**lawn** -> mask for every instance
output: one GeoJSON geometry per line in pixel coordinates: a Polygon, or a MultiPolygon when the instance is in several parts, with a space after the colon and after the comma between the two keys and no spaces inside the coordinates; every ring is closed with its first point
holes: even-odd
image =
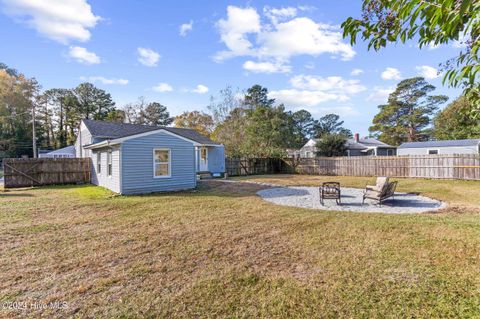
{"type": "MultiPolygon", "coordinates": [[[[244,183],[207,182],[194,191],[144,196],[116,196],[104,189],[92,186],[49,187],[0,192],[0,306],[0,317],[119,317],[215,317],[234,318],[341,317],[348,318],[447,317],[456,318],[480,317],[480,182],[415,180],[401,179],[400,190],[417,191],[451,202],[450,208],[439,213],[411,215],[366,214],[333,212],[276,206],[263,201],[254,194],[262,186],[244,183]],[[58,302],[67,307],[14,310],[4,306],[14,302],[42,305],[58,302]]],[[[323,177],[278,175],[254,177],[249,179],[292,185],[318,185],[323,177]]],[[[363,186],[369,179],[334,177],[346,186],[363,186]]]]}

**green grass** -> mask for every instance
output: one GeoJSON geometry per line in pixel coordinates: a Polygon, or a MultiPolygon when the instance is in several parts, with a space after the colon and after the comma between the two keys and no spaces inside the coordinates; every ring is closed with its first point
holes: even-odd
{"type": "MultiPolygon", "coordinates": [[[[297,317],[389,318],[410,317],[433,318],[480,318],[480,245],[479,182],[442,181],[401,179],[400,190],[416,191],[450,202],[449,208],[439,213],[410,215],[364,214],[310,210],[272,205],[255,196],[259,185],[210,182],[193,191],[139,196],[117,196],[102,188],[91,186],[65,186],[17,190],[0,193],[0,301],[36,301],[42,303],[66,301],[69,308],[19,311],[0,309],[0,317],[125,317],[155,318],[160,317],[284,318],[297,317]]],[[[368,179],[360,178],[278,175],[249,177],[255,180],[290,185],[316,185],[326,179],[340,180],[342,185],[362,187],[368,179]]]]}

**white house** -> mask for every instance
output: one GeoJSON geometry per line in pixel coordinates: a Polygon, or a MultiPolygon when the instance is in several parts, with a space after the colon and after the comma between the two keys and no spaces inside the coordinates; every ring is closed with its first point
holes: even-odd
{"type": "MultiPolygon", "coordinates": [[[[347,139],[346,143],[347,151],[346,156],[396,156],[396,147],[389,145],[378,140],[374,138],[368,137],[360,138],[358,133],[351,139],[347,139]]],[[[316,144],[320,139],[310,139],[299,151],[300,157],[305,158],[311,158],[316,156],[317,151],[316,144]]]]}
{"type": "Polygon", "coordinates": [[[63,148],[48,152],[44,153],[39,152],[38,157],[41,158],[75,158],[76,156],[75,147],[72,145],[63,148]]]}
{"type": "Polygon", "coordinates": [[[465,139],[463,140],[446,140],[436,141],[414,142],[409,142],[401,144],[397,149],[397,153],[399,156],[416,155],[425,155],[448,154],[480,154],[480,139],[465,139]]]}

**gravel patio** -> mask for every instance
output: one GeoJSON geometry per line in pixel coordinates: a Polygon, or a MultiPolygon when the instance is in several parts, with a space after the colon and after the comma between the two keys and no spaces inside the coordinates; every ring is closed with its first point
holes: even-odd
{"type": "Polygon", "coordinates": [[[347,211],[363,213],[371,212],[376,213],[401,214],[419,213],[441,209],[446,207],[446,203],[437,200],[411,193],[404,193],[396,192],[394,199],[387,199],[380,205],[373,201],[367,199],[362,206],[362,201],[363,189],[341,187],[341,204],[337,205],[335,201],[326,199],[323,206],[320,202],[319,187],[309,187],[293,186],[291,187],[277,187],[261,190],[257,192],[260,197],[269,202],[280,205],[314,209],[341,211],[347,211]]]}

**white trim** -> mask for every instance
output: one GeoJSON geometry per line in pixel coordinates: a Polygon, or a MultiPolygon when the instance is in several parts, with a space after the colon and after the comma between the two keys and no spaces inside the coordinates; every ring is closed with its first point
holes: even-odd
{"type": "MultiPolygon", "coordinates": [[[[171,165],[172,161],[171,154],[171,149],[169,148],[154,148],[152,153],[153,167],[153,178],[157,179],[160,178],[171,178],[171,165]],[[156,173],[156,165],[157,163],[155,161],[155,153],[157,150],[160,151],[168,151],[168,175],[166,175],[156,176],[155,171],[156,173]]],[[[164,164],[167,162],[163,162],[159,164],[164,164]]]]}
{"type": "Polygon", "coordinates": [[[98,151],[94,154],[96,154],[96,162],[97,176],[101,176],[102,169],[101,156],[102,158],[101,154],[101,153],[102,152],[98,151]],[[100,171],[99,169],[100,166],[100,171]],[[100,156],[100,160],[99,158],[100,156]]]}
{"type": "Polygon", "coordinates": [[[121,144],[118,150],[118,154],[119,158],[118,162],[119,168],[118,166],[119,182],[119,186],[120,194],[124,193],[123,192],[123,169],[122,164],[123,148],[123,144],[121,144]]]}
{"type": "Polygon", "coordinates": [[[106,160],[107,175],[105,175],[109,178],[112,178],[113,172],[113,154],[112,149],[108,149],[106,153],[107,153],[107,162],[106,160]],[[109,156],[110,158],[110,164],[109,163],[109,156]],[[109,168],[109,164],[110,166],[109,168]]]}

